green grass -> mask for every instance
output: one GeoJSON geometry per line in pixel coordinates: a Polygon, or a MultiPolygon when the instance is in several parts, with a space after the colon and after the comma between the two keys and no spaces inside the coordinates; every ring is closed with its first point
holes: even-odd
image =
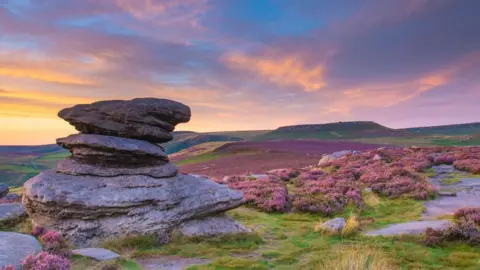
{"type": "Polygon", "coordinates": [[[30,166],[24,165],[6,164],[0,164],[0,170],[10,171],[19,173],[24,174],[38,173],[41,171],[30,166]]]}
{"type": "Polygon", "coordinates": [[[58,151],[60,152],[51,153],[43,156],[35,160],[38,161],[48,161],[53,160],[57,161],[62,159],[71,155],[70,152],[66,151],[58,151]]]}
{"type": "Polygon", "coordinates": [[[374,218],[375,222],[371,226],[376,228],[385,226],[390,224],[397,223],[405,222],[415,220],[419,220],[424,212],[424,207],[422,202],[410,199],[396,199],[392,200],[383,198],[380,198],[380,203],[375,207],[368,208],[364,210],[360,213],[360,216],[365,218],[367,217],[374,218]]]}
{"type": "Polygon", "coordinates": [[[203,154],[187,158],[180,161],[176,162],[177,165],[186,165],[204,162],[210,161],[214,160],[218,158],[227,156],[227,154],[213,153],[207,153],[203,154]]]}
{"type": "Polygon", "coordinates": [[[123,258],[112,261],[103,262],[99,262],[85,257],[74,255],[72,258],[72,263],[73,265],[72,270],[95,270],[110,269],[133,270],[141,270],[144,269],[133,260],[123,258]]]}
{"type": "Polygon", "coordinates": [[[449,175],[449,177],[441,180],[442,181],[440,181],[442,185],[453,185],[458,183],[461,182],[461,175],[456,174],[454,175],[449,175]]]}

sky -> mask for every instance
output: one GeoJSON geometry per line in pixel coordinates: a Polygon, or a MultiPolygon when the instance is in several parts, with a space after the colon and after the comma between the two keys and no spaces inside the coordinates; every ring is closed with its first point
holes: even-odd
{"type": "Polygon", "coordinates": [[[54,139],[73,133],[74,129],[56,115],[59,110],[77,104],[109,99],[129,99],[137,97],[153,97],[177,100],[192,108],[192,121],[178,126],[176,130],[210,131],[272,129],[286,125],[368,120],[393,128],[476,122],[480,120],[480,1],[476,0],[289,0],[0,0],[0,145],[29,145],[54,143],[54,139]]]}

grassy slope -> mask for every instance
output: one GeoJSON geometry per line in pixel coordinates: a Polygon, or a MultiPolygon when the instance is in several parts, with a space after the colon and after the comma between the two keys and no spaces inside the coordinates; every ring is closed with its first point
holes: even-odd
{"type": "Polygon", "coordinates": [[[268,133],[255,137],[254,140],[297,139],[315,139],[328,140],[332,139],[341,140],[354,140],[362,142],[371,143],[389,144],[402,146],[421,145],[432,146],[436,145],[445,146],[457,146],[480,145],[480,123],[463,124],[457,125],[426,127],[420,128],[402,129],[396,130],[385,127],[373,122],[341,122],[319,125],[311,125],[291,126],[283,127],[268,133]]]}
{"type": "Polygon", "coordinates": [[[0,154],[0,182],[7,184],[10,186],[22,186],[24,182],[33,177],[43,170],[54,168],[57,161],[69,155],[69,152],[65,150],[59,150],[58,147],[51,147],[39,146],[38,149],[34,147],[28,147],[32,152],[25,152],[24,147],[18,148],[20,152],[13,153],[4,151],[0,154]]]}

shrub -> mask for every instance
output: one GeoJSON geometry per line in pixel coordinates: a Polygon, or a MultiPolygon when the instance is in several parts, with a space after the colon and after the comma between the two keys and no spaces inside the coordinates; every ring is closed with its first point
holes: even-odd
{"type": "Polygon", "coordinates": [[[352,235],[358,232],[360,228],[360,223],[357,217],[353,215],[349,217],[343,229],[342,230],[341,234],[343,237],[347,237],[352,235]]]}
{"type": "Polygon", "coordinates": [[[281,169],[271,170],[266,174],[268,175],[272,178],[275,178],[283,181],[287,181],[298,176],[300,173],[300,171],[293,169],[289,168],[287,169],[281,169]]]}
{"type": "Polygon", "coordinates": [[[228,184],[231,189],[241,190],[244,194],[244,199],[246,204],[268,212],[284,212],[288,210],[288,193],[285,185],[282,181],[269,178],[264,179],[250,180],[230,183],[228,184]]]}
{"type": "Polygon", "coordinates": [[[21,263],[23,270],[70,270],[72,267],[71,262],[66,258],[60,255],[51,254],[47,252],[41,252],[36,256],[31,254],[26,257],[21,263]]]}
{"type": "Polygon", "coordinates": [[[43,249],[48,252],[52,254],[61,255],[66,257],[70,256],[70,252],[69,247],[64,237],[59,233],[55,231],[49,231],[42,235],[40,239],[43,245],[43,249]]]}
{"type": "Polygon", "coordinates": [[[463,208],[458,210],[454,213],[455,223],[449,228],[443,231],[437,231],[430,228],[426,231],[425,235],[424,244],[430,246],[434,246],[439,245],[446,241],[452,241],[461,240],[466,242],[472,245],[480,245],[480,208],[463,208]]]}
{"type": "Polygon", "coordinates": [[[466,159],[462,160],[458,160],[453,163],[454,167],[459,170],[467,171],[471,173],[478,174],[480,174],[480,159],[466,159]]]}

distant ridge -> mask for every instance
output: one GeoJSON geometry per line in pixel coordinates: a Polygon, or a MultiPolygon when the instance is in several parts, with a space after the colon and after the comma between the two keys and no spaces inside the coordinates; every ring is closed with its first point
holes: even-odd
{"type": "Polygon", "coordinates": [[[431,134],[454,135],[469,135],[473,133],[480,133],[480,122],[474,122],[472,123],[455,124],[447,125],[434,126],[424,127],[415,127],[411,128],[399,129],[400,130],[412,132],[418,134],[431,134]]]}
{"type": "Polygon", "coordinates": [[[297,125],[280,127],[278,129],[255,138],[257,140],[288,139],[350,139],[362,137],[372,137],[395,136],[403,136],[408,135],[409,131],[402,131],[389,128],[372,121],[352,121],[350,122],[339,122],[320,124],[297,125]]]}

